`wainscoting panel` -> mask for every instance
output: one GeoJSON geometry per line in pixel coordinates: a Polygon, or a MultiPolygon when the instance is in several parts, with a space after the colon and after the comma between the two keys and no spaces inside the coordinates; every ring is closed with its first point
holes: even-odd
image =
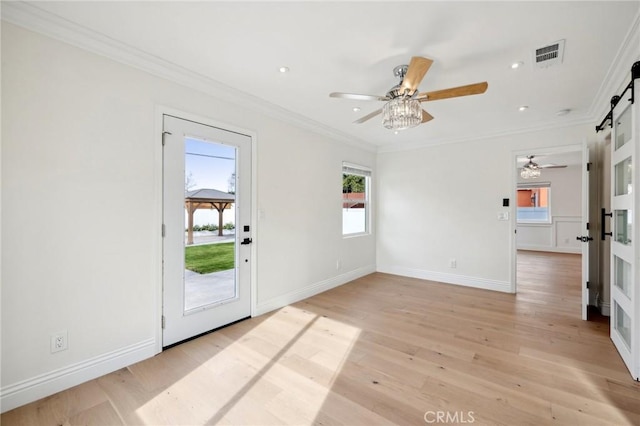
{"type": "Polygon", "coordinates": [[[553,216],[551,224],[518,224],[517,229],[517,249],[580,254],[581,252],[581,243],[575,237],[582,235],[581,226],[582,219],[578,216],[553,216]]]}

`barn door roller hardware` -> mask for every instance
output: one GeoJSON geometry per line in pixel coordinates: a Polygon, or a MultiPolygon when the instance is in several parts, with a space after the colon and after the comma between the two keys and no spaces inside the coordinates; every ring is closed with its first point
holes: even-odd
{"type": "Polygon", "coordinates": [[[611,105],[609,113],[606,115],[600,124],[596,126],[596,132],[603,130],[606,124],[612,125],[613,115],[613,111],[616,106],[627,91],[630,90],[631,94],[629,100],[633,105],[634,101],[634,83],[636,79],[640,78],[640,61],[637,61],[632,65],[631,70],[631,81],[622,92],[620,95],[616,95],[611,98],[610,106],[611,105]]]}

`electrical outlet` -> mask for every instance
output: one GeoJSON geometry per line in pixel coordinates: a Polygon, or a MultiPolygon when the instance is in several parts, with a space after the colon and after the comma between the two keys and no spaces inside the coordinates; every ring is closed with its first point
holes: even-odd
{"type": "Polygon", "coordinates": [[[54,353],[68,349],[68,334],[66,330],[65,331],[59,332],[51,335],[50,337],[51,353],[54,353]]]}
{"type": "Polygon", "coordinates": [[[454,269],[457,268],[457,263],[456,259],[453,258],[449,260],[449,267],[454,269]]]}

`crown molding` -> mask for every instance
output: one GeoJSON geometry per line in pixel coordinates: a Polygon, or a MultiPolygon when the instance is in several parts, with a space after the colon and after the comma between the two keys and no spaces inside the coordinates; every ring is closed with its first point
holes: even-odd
{"type": "Polygon", "coordinates": [[[207,94],[220,100],[258,112],[267,116],[346,144],[371,152],[376,152],[376,146],[336,130],[330,127],[255,96],[233,88],[215,80],[153,55],[147,53],[86,27],[67,20],[28,3],[20,1],[1,1],[1,16],[2,20],[116,61],[156,76],[207,94]]]}
{"type": "Polygon", "coordinates": [[[589,125],[594,122],[592,118],[583,116],[571,120],[559,122],[548,122],[535,126],[509,130],[501,132],[488,133],[483,135],[476,135],[468,137],[453,139],[448,139],[430,140],[422,142],[409,142],[397,144],[393,143],[379,146],[377,152],[384,153],[407,151],[438,146],[480,141],[532,133],[549,130],[566,128],[584,125],[589,125]]]}
{"type": "Polygon", "coordinates": [[[260,98],[226,85],[210,78],[106,36],[91,29],[77,24],[43,10],[32,4],[20,1],[1,1],[1,19],[19,26],[116,61],[209,95],[217,99],[240,106],[292,125],[369,152],[385,152],[404,151],[448,144],[495,138],[584,124],[597,124],[609,110],[610,98],[625,86],[631,65],[640,58],[640,11],[636,16],[586,114],[571,121],[543,123],[537,126],[455,139],[442,138],[437,140],[375,145],[337,130],[260,98]]]}
{"type": "Polygon", "coordinates": [[[601,85],[598,90],[588,111],[589,116],[593,117],[594,124],[598,124],[610,110],[610,102],[611,98],[627,85],[629,80],[631,67],[636,61],[640,60],[640,10],[636,15],[632,24],[614,58],[601,85]]]}

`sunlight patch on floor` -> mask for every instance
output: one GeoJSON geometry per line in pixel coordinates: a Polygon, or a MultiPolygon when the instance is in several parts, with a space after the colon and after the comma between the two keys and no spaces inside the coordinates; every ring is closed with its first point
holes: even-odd
{"type": "MultiPolygon", "coordinates": [[[[274,424],[306,418],[311,424],[320,411],[335,379],[335,372],[340,370],[349,355],[361,332],[359,328],[291,306],[287,306],[274,313],[234,341],[225,334],[234,335],[231,331],[224,329],[202,338],[209,339],[211,354],[205,357],[202,351],[194,355],[200,362],[198,366],[163,390],[135,411],[142,421],[150,423],[161,421],[169,423],[173,421],[199,423],[214,423],[218,422],[274,424]],[[176,404],[189,410],[175,410],[176,404]],[[180,413],[180,419],[173,417],[172,412],[180,413]],[[185,412],[189,413],[189,419],[184,418],[185,412]]],[[[251,323],[239,323],[237,327],[249,327],[251,323]]],[[[188,353],[191,348],[185,343],[184,351],[188,353]]]]}

